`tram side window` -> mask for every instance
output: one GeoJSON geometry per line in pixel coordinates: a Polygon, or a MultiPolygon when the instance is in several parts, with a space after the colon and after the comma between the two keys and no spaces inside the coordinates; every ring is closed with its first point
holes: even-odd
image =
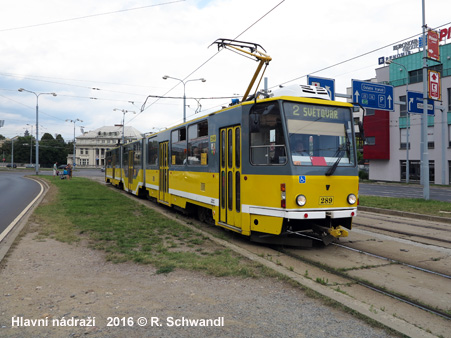
{"type": "Polygon", "coordinates": [[[104,166],[107,168],[112,168],[112,155],[110,151],[107,151],[105,157],[105,161],[106,165],[104,166]]]}
{"type": "Polygon", "coordinates": [[[142,146],[141,142],[136,142],[133,147],[134,153],[134,160],[133,158],[134,163],[134,167],[140,167],[142,164],[142,152],[141,150],[142,146]]]}
{"type": "Polygon", "coordinates": [[[179,129],[172,131],[171,136],[171,159],[170,163],[173,165],[182,165],[186,163],[186,130],[184,127],[179,129]]]}
{"type": "Polygon", "coordinates": [[[158,152],[159,148],[158,141],[157,141],[154,139],[148,139],[148,150],[147,159],[148,163],[147,164],[151,166],[155,166],[158,165],[158,152]]]}
{"type": "Polygon", "coordinates": [[[286,153],[285,140],[279,106],[277,102],[268,103],[256,105],[251,111],[249,117],[250,139],[250,145],[251,163],[254,165],[283,165],[287,163],[287,157],[286,153]]]}
{"type": "Polygon", "coordinates": [[[208,165],[208,121],[207,120],[188,126],[188,165],[208,165]]]}

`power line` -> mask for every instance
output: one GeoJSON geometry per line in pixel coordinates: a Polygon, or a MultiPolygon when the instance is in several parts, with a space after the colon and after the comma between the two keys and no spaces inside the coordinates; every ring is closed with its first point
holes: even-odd
{"type": "MultiPolygon", "coordinates": [[[[422,34],[423,33],[419,33],[412,36],[389,44],[375,49],[365,53],[359,55],[340,62],[309,73],[293,79],[288,81],[286,81],[270,88],[274,88],[284,84],[298,80],[305,77],[309,75],[315,74],[323,71],[343,64],[357,59],[375,52],[397,44],[402,42],[406,40],[414,38],[422,34]]],[[[447,25],[451,24],[451,22],[438,26],[433,30],[435,30],[446,25],[447,25]]]]}
{"type": "MultiPolygon", "coordinates": [[[[270,13],[275,10],[278,6],[282,4],[285,0],[283,0],[280,2],[275,6],[258,19],[243,31],[234,38],[234,40],[238,39],[238,38],[260,21],[270,13]]],[[[183,79],[183,81],[187,79],[188,78],[213,59],[218,54],[223,50],[219,50],[199,66],[186,76],[183,79]]],[[[147,99],[148,101],[149,95],[144,102],[141,108],[139,113],[130,120],[130,122],[136,118],[147,109],[149,108],[161,99],[162,98],[158,98],[154,101],[148,106],[146,108],[147,99]]],[[[181,84],[179,83],[175,85],[165,93],[161,96],[163,97],[166,95],[179,85],[181,84]]]]}
{"type": "Polygon", "coordinates": [[[59,20],[49,22],[30,25],[12,28],[0,29],[0,32],[16,30],[25,29],[43,26],[48,25],[57,24],[66,22],[79,20],[86,19],[94,17],[103,16],[114,14],[131,11],[144,9],[147,8],[161,6],[180,2],[187,1],[185,0],[176,0],[176,1],[144,6],[139,7],[108,12],[89,15],[78,17],[59,20]]]}

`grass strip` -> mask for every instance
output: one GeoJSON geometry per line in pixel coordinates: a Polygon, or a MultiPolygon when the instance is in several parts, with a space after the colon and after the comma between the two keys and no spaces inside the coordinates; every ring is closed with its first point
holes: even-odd
{"type": "Polygon", "coordinates": [[[68,243],[72,243],[87,240],[90,247],[107,252],[107,260],[118,263],[130,261],[143,264],[151,264],[156,267],[158,273],[168,273],[177,268],[196,271],[203,271],[209,275],[253,277],[267,276],[271,274],[268,269],[236,254],[232,251],[216,244],[204,236],[175,221],[169,219],[136,201],[110,188],[85,178],[75,177],[71,180],[64,180],[45,178],[50,184],[51,188],[45,201],[36,209],[33,220],[40,225],[38,237],[43,240],[49,237],[68,243]]]}
{"type": "Polygon", "coordinates": [[[433,200],[425,200],[420,198],[416,199],[412,198],[397,198],[389,197],[367,196],[359,196],[360,206],[372,207],[386,209],[409,212],[421,214],[438,216],[442,217],[451,218],[451,203],[433,200]]]}

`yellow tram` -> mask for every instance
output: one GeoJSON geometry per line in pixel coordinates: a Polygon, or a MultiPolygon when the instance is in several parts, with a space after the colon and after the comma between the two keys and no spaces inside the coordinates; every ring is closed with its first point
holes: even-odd
{"type": "Polygon", "coordinates": [[[348,234],[346,229],[351,229],[352,221],[357,212],[358,188],[358,172],[352,111],[353,105],[349,103],[331,101],[325,88],[297,85],[281,88],[271,93],[266,92],[235,104],[211,114],[162,131],[135,142],[129,143],[108,151],[105,180],[129,192],[190,213],[197,212],[201,219],[250,237],[253,241],[293,245],[308,245],[310,235],[320,238],[326,243],[348,234]]]}

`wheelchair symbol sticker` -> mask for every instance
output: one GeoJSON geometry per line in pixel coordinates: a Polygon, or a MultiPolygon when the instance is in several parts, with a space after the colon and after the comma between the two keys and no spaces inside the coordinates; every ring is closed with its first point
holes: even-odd
{"type": "Polygon", "coordinates": [[[302,183],[306,183],[306,176],[299,176],[299,183],[304,184],[302,183]]]}

